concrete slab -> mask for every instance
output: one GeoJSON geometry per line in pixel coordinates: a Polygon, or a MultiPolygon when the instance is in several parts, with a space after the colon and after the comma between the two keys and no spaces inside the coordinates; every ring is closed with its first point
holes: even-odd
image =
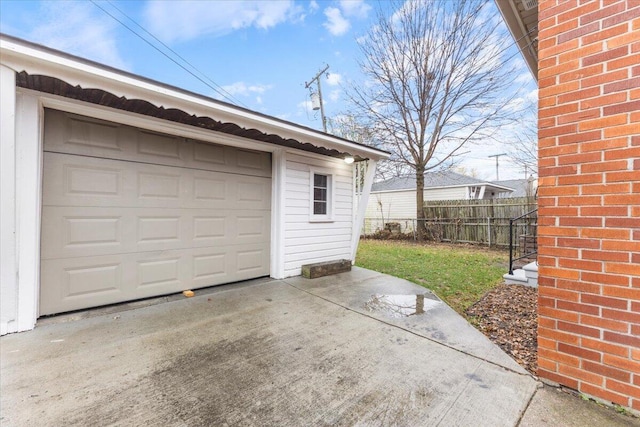
{"type": "MultiPolygon", "coordinates": [[[[286,282],[313,295],[329,300],[336,304],[362,314],[406,330],[428,339],[527,376],[527,371],[441,300],[427,289],[405,280],[394,277],[392,284],[388,276],[365,269],[354,267],[352,272],[310,280],[302,277],[285,278],[286,282]],[[418,296],[424,294],[426,301],[423,314],[417,315],[402,315],[387,304],[379,309],[379,304],[372,304],[378,296],[418,296]]],[[[414,308],[417,301],[413,301],[414,308]]]]}
{"type": "Polygon", "coordinates": [[[585,401],[560,389],[544,386],[537,391],[530,405],[520,423],[518,427],[576,427],[593,426],[626,427],[640,427],[640,419],[615,412],[612,408],[602,406],[592,401],[585,401]]]}
{"type": "Polygon", "coordinates": [[[516,365],[500,356],[498,349],[430,295],[424,313],[401,318],[366,309],[372,294],[417,295],[425,289],[405,281],[359,268],[333,279],[324,278],[304,283],[297,278],[282,281],[264,280],[219,288],[190,298],[67,322],[40,325],[33,331],[0,338],[0,424],[13,426],[88,425],[438,425],[513,426],[518,423],[539,384],[516,365]]]}

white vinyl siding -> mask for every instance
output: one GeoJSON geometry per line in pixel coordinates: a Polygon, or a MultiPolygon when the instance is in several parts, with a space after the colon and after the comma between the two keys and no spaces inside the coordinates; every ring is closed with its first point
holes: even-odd
{"type": "Polygon", "coordinates": [[[431,188],[424,191],[424,201],[435,200],[453,200],[468,199],[468,189],[467,185],[462,187],[431,188]]]}
{"type": "MultiPolygon", "coordinates": [[[[394,220],[415,219],[417,210],[416,205],[416,196],[414,188],[409,190],[401,191],[372,192],[370,196],[366,211],[365,218],[369,219],[384,220],[394,220]]],[[[468,198],[468,187],[462,187],[430,188],[424,191],[424,201],[437,200],[455,200],[468,198]]]]}
{"type": "Polygon", "coordinates": [[[378,193],[373,193],[370,195],[365,216],[367,218],[380,218],[384,217],[385,220],[389,218],[416,218],[416,194],[414,190],[408,191],[401,191],[378,193]]]}
{"type": "Polygon", "coordinates": [[[351,258],[350,247],[353,228],[353,183],[352,166],[338,159],[322,158],[291,150],[286,153],[285,205],[284,210],[285,220],[284,247],[285,277],[300,275],[303,264],[351,258]],[[333,211],[332,222],[319,222],[311,221],[312,214],[310,200],[312,194],[311,175],[315,173],[331,174],[333,190],[332,211],[333,211]]]}

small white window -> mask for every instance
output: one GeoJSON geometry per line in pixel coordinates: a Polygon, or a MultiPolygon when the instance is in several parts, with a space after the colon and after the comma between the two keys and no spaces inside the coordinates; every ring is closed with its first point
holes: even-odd
{"type": "Polygon", "coordinates": [[[332,221],[333,195],[333,175],[326,173],[312,171],[310,172],[311,180],[310,184],[311,188],[310,221],[332,221]]]}

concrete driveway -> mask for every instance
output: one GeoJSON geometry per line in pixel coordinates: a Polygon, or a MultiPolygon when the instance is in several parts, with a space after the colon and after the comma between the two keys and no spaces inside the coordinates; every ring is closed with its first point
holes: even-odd
{"type": "Polygon", "coordinates": [[[263,279],[198,291],[194,298],[173,297],[163,303],[147,302],[94,311],[44,321],[33,331],[1,337],[1,424],[6,426],[99,425],[166,425],[187,426],[260,425],[301,426],[306,425],[513,426],[518,423],[539,384],[530,375],[456,313],[423,288],[403,280],[356,267],[352,272],[313,280],[297,277],[284,280],[263,279]]]}

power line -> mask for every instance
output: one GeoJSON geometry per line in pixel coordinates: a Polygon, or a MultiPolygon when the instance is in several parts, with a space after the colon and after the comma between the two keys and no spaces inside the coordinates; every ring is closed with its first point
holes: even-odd
{"type": "Polygon", "coordinates": [[[94,5],[146,43],[174,63],[228,101],[232,102],[249,109],[249,107],[236,98],[221,86],[216,83],[210,78],[196,67],[164,43],[129,16],[110,1],[106,1],[111,6],[160,44],[178,58],[202,76],[203,78],[197,75],[192,71],[177,61],[137,32],[121,20],[105,9],[94,0],[90,0],[94,5]]]}
{"type": "Polygon", "coordinates": [[[499,157],[504,156],[507,154],[505,153],[500,153],[502,154],[497,154],[488,156],[489,158],[494,157],[496,158],[496,179],[498,182],[499,178],[499,157]]]}

